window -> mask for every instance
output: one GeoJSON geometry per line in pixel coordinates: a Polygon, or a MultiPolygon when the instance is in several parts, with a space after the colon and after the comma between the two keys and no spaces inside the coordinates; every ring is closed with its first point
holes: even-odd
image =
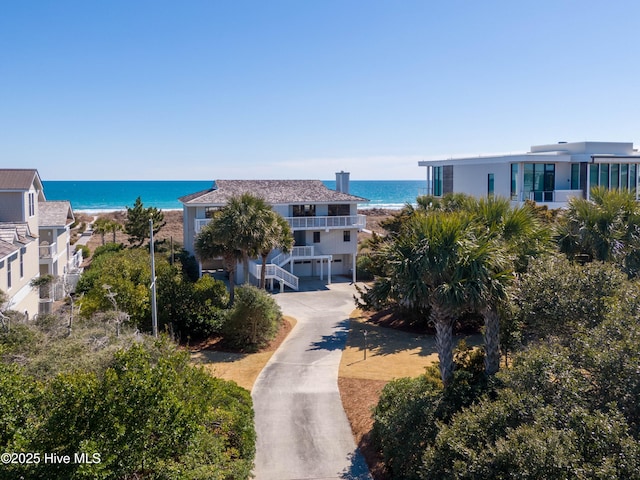
{"type": "Polygon", "coordinates": [[[292,216],[295,217],[303,217],[316,216],[316,205],[293,205],[292,216]]]}
{"type": "Polygon", "coordinates": [[[600,176],[599,185],[605,187],[605,188],[609,188],[609,164],[600,164],[600,176]]]}
{"type": "Polygon", "coordinates": [[[26,251],[26,248],[21,248],[20,251],[20,278],[23,278],[24,276],[24,259],[23,257],[26,251]]]}
{"type": "Polygon", "coordinates": [[[488,196],[490,196],[494,195],[494,175],[493,173],[489,173],[487,179],[487,190],[488,196]]]}
{"type": "Polygon", "coordinates": [[[635,164],[630,164],[629,167],[629,187],[631,190],[635,190],[637,186],[637,165],[635,164]]]}
{"type": "Polygon", "coordinates": [[[12,259],[8,257],[7,262],[7,284],[9,290],[12,286],[12,259]]]}
{"type": "Polygon", "coordinates": [[[313,233],[313,242],[316,243],[320,243],[320,232],[318,231],[314,232],[313,233]]]}
{"type": "Polygon", "coordinates": [[[219,211],[222,207],[214,206],[216,207],[205,207],[205,218],[213,218],[215,212],[219,211]]]}
{"type": "Polygon", "coordinates": [[[571,190],[579,190],[580,188],[580,164],[571,164],[571,187],[570,185],[571,190]]]}
{"type": "Polygon", "coordinates": [[[627,164],[621,164],[620,167],[620,188],[624,189],[628,189],[629,187],[629,165],[627,164]]]}
{"type": "Polygon", "coordinates": [[[28,194],[29,206],[29,216],[34,216],[35,214],[35,195],[34,193],[30,193],[28,194]]]}
{"type": "Polygon", "coordinates": [[[620,174],[619,170],[620,165],[618,164],[611,164],[610,167],[610,173],[611,171],[610,178],[610,188],[613,189],[618,189],[620,186],[619,181],[620,183],[620,174]]]}
{"type": "Polygon", "coordinates": [[[516,200],[517,198],[517,186],[518,168],[518,164],[514,163],[515,164],[511,164],[511,196],[512,200],[516,200]]]}
{"type": "Polygon", "coordinates": [[[433,167],[433,196],[442,196],[442,167],[433,167]]]}
{"type": "Polygon", "coordinates": [[[525,195],[525,199],[531,199],[535,201],[553,201],[553,195],[555,187],[555,164],[526,163],[524,166],[524,181],[523,190],[525,195]]]}
{"type": "Polygon", "coordinates": [[[591,164],[589,167],[589,177],[590,189],[598,185],[599,183],[599,165],[597,164],[591,164]]]}
{"type": "Polygon", "coordinates": [[[328,216],[350,216],[350,204],[329,204],[328,207],[328,216]]]}
{"type": "Polygon", "coordinates": [[[351,231],[347,230],[348,231],[343,231],[343,241],[346,242],[350,242],[351,240],[351,231]]]}

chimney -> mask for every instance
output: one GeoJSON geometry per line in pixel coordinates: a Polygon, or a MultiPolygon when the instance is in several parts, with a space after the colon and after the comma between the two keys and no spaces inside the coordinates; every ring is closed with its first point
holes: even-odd
{"type": "Polygon", "coordinates": [[[341,171],[336,173],[336,191],[347,194],[349,193],[349,177],[350,173],[348,172],[341,171]]]}

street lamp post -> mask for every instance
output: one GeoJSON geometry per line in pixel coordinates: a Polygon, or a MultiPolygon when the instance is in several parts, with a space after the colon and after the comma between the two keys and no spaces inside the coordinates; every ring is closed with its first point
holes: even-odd
{"type": "Polygon", "coordinates": [[[152,332],[154,337],[158,337],[157,312],[156,289],[155,259],[154,248],[153,225],[153,219],[149,219],[150,231],[150,245],[151,267],[151,284],[152,318],[152,332]]]}

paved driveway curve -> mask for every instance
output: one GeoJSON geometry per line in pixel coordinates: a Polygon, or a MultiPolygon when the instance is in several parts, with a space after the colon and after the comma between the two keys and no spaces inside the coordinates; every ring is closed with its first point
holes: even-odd
{"type": "Polygon", "coordinates": [[[253,387],[252,394],[254,405],[257,436],[256,466],[254,471],[257,480],[272,480],[371,479],[365,461],[356,448],[347,418],[342,406],[337,385],[338,368],[348,329],[348,315],[354,309],[353,296],[355,289],[349,283],[334,283],[328,287],[314,281],[305,287],[317,290],[279,293],[275,296],[284,313],[297,319],[298,323],[261,373],[253,387]]]}

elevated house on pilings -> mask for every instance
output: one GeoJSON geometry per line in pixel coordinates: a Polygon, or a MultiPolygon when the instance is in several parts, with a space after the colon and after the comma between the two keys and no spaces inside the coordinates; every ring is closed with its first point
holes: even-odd
{"type": "MultiPolygon", "coordinates": [[[[320,277],[330,283],[333,275],[347,275],[356,282],[356,261],[358,245],[358,234],[366,225],[366,216],[358,214],[358,204],[367,203],[366,199],[349,194],[349,173],[339,171],[336,175],[336,190],[329,189],[319,180],[217,180],[210,189],[185,196],[179,199],[183,205],[183,228],[185,249],[194,255],[195,237],[210,220],[214,212],[224,206],[230,198],[249,193],[263,199],[288,222],[293,232],[295,242],[292,251],[288,253],[273,251],[268,260],[266,276],[269,281],[280,282],[297,291],[299,277],[320,277]]],[[[243,282],[247,273],[253,280],[260,277],[260,263],[257,259],[250,263],[249,272],[243,272],[240,264],[236,281],[243,282]]],[[[201,269],[214,268],[212,264],[201,264],[201,269]]]]}

